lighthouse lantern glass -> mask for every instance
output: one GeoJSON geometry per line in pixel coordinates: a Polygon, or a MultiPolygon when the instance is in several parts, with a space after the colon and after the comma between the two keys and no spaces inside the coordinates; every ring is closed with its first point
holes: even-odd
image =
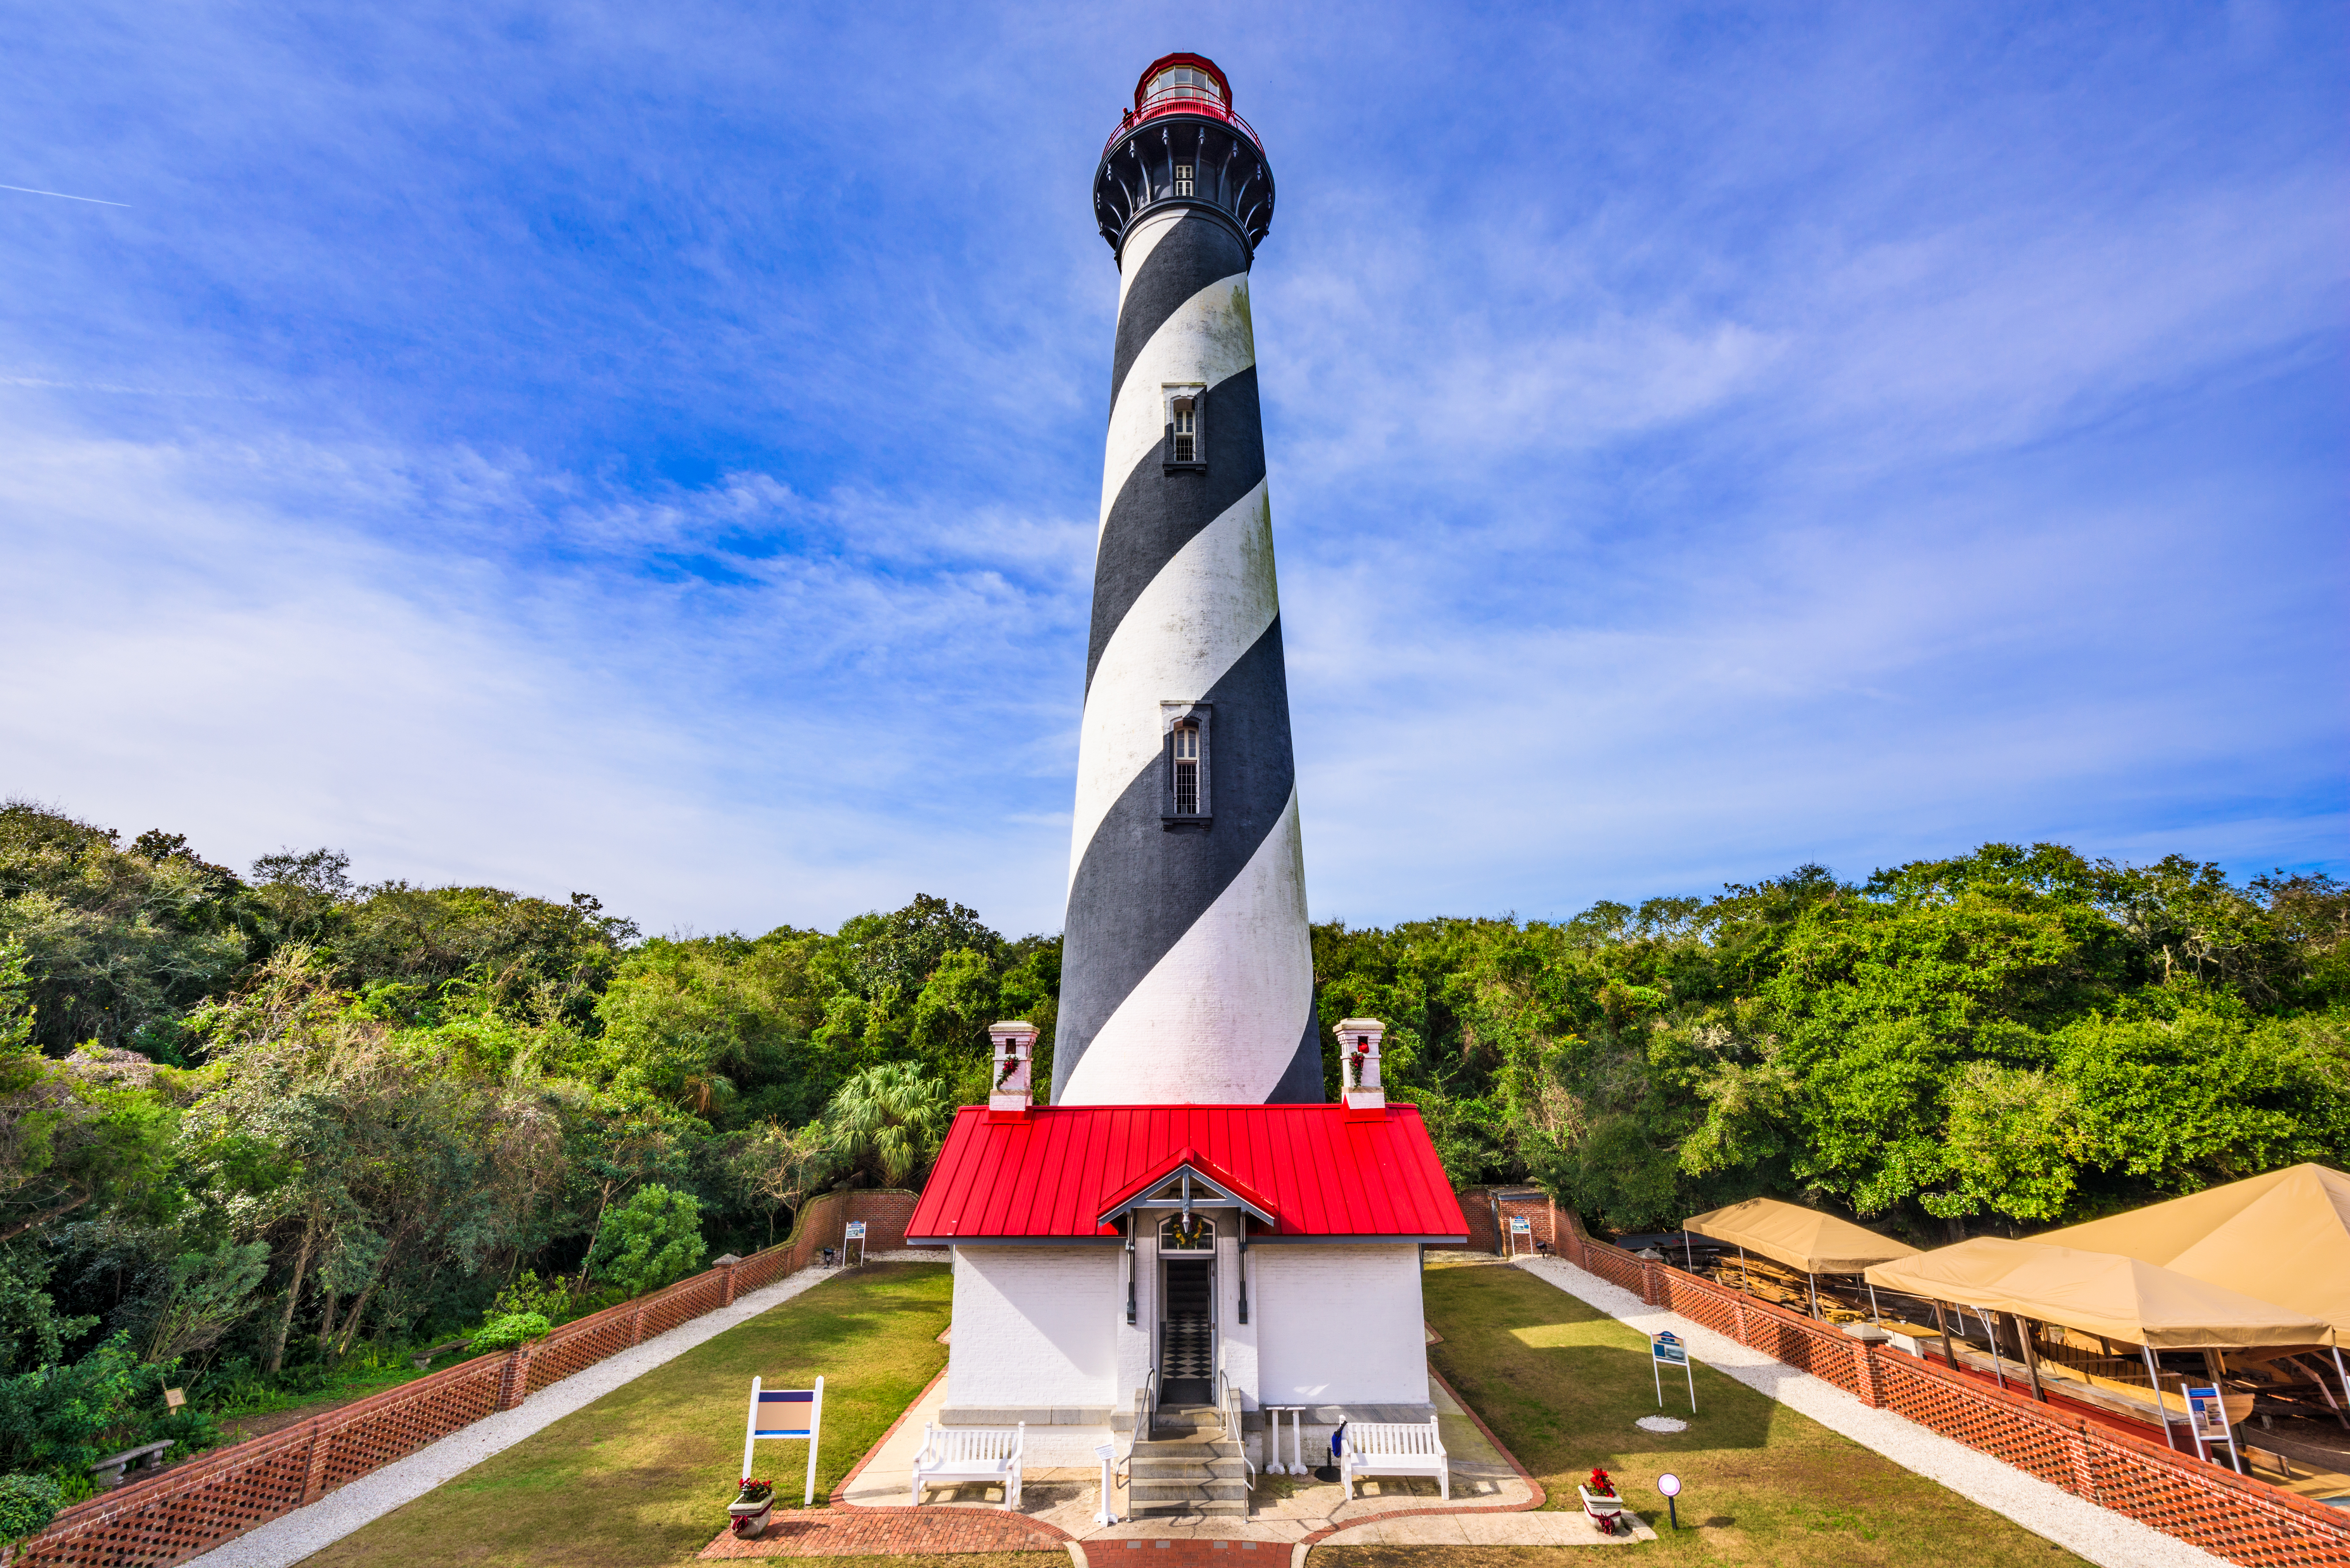
{"type": "Polygon", "coordinates": [[[1151,80],[1147,96],[1153,99],[1163,96],[1209,99],[1220,105],[1223,103],[1222,94],[1207,72],[1190,67],[1174,67],[1161,72],[1151,80]]]}

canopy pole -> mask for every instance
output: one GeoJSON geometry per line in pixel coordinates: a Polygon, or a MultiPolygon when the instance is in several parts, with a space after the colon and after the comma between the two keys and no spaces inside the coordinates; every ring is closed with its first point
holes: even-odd
{"type": "Polygon", "coordinates": [[[1816,1275],[1807,1272],[1807,1279],[1810,1283],[1811,1307],[1811,1314],[1815,1320],[1821,1316],[1816,1283],[1816,1275]]]}
{"type": "Polygon", "coordinates": [[[1864,1275],[1865,1283],[1870,1301],[1872,1324],[1881,1322],[1881,1316],[1874,1292],[1873,1282],[1868,1282],[1864,1275]]]}
{"type": "Polygon", "coordinates": [[[1937,1328],[1941,1338],[1943,1354],[1948,1364],[1955,1370],[1959,1365],[1952,1344],[1943,1303],[1939,1299],[1933,1299],[1932,1303],[1937,1328]]]}
{"type": "MultiPolygon", "coordinates": [[[[2350,1404],[2350,1371],[2345,1373],[2339,1344],[2331,1346],[2332,1355],[2337,1372],[2337,1377],[2343,1384],[2345,1404],[2350,1404]]],[[[2343,1407],[2337,1406],[2335,1414],[2346,1429],[2350,1429],[2350,1415],[2345,1415],[2343,1407]]],[[[2323,1389],[2322,1375],[2318,1383],[2323,1389]]]]}
{"type": "Polygon", "coordinates": [[[1982,1308],[1977,1306],[1976,1312],[1986,1331],[1996,1382],[2002,1392],[2005,1391],[2002,1356],[1995,1323],[1982,1308]]]}
{"type": "Polygon", "coordinates": [[[2176,1450],[2178,1446],[2166,1408],[2163,1405],[2158,1371],[2151,1345],[2142,1345],[2141,1350],[2153,1388],[2156,1410],[2164,1430],[2167,1446],[2176,1450]]]}
{"type": "Polygon", "coordinates": [[[2010,1314],[2015,1325],[2034,1401],[2044,1403],[2046,1398],[2038,1372],[2036,1356],[2033,1347],[2030,1327],[2020,1314],[2010,1314]]]}
{"type": "Polygon", "coordinates": [[[1693,1255],[1693,1244],[1689,1231],[1685,1227],[1683,1231],[1685,1251],[1685,1265],[1690,1272],[1694,1272],[1693,1255]]]}

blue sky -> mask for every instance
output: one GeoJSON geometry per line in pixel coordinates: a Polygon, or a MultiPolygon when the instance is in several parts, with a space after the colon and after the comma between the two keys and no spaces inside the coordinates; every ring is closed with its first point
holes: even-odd
{"type": "Polygon", "coordinates": [[[1143,64],[1175,47],[1213,55],[1271,151],[1281,203],[1253,282],[1313,913],[1365,924],[1439,913],[1570,914],[1597,898],[1703,891],[1819,860],[1847,875],[1994,839],[2061,839],[2094,855],[2350,870],[2344,692],[2350,193],[2341,116],[2350,30],[2340,6],[1215,6],[918,7],[733,7],[729,6],[21,6],[1,21],[0,182],[95,201],[0,191],[1,786],[130,832],[162,826],[233,864],[283,846],[345,847],[358,875],[594,892],[653,931],[822,924],[936,891],[1015,931],[1059,929],[1117,278],[1088,214],[1092,165],[1143,64]]]}

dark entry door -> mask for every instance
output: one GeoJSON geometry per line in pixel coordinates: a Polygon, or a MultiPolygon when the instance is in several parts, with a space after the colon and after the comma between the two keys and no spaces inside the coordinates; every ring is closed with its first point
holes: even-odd
{"type": "Polygon", "coordinates": [[[1164,1316],[1161,1326],[1160,1402],[1168,1406],[1205,1405],[1213,1403],[1213,1347],[1211,1260],[1202,1258],[1191,1260],[1169,1259],[1165,1262],[1164,1316]]]}

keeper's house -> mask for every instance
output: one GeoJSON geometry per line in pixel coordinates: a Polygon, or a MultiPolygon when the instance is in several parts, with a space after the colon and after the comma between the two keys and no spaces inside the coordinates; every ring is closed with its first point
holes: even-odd
{"type": "Polygon", "coordinates": [[[1339,1419],[1426,1421],[1430,1410],[1420,1278],[1421,1248],[1465,1241],[1469,1230],[1415,1106],[1385,1104],[1374,1056],[1358,1048],[1341,1104],[1032,1106],[1024,1064],[1034,1033],[998,1038],[1000,1091],[990,1105],[960,1109],[908,1229],[908,1244],[953,1249],[953,1322],[943,1423],[983,1427],[1024,1422],[1038,1465],[1089,1463],[1092,1446],[1131,1428],[1140,1400],[1163,1409],[1222,1407],[1235,1393],[1253,1432],[1264,1407],[1301,1407],[1307,1450],[1339,1419]]]}

